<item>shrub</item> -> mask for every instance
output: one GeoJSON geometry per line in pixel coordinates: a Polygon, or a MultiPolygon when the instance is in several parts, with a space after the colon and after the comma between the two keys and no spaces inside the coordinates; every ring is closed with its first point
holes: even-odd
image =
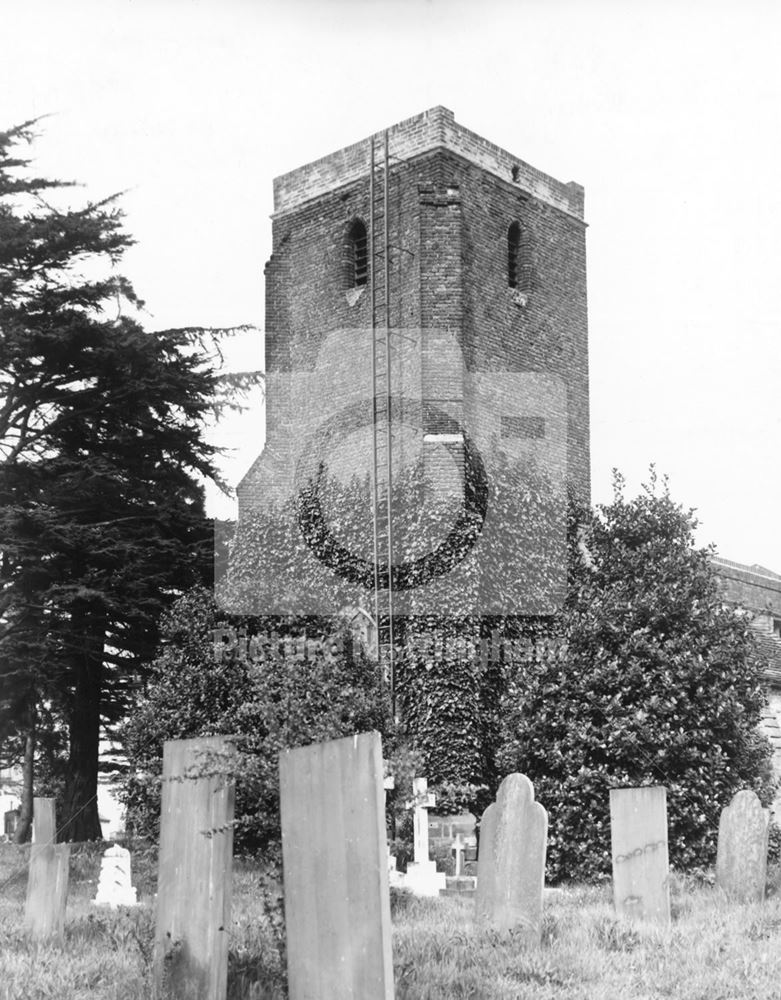
{"type": "Polygon", "coordinates": [[[505,736],[500,759],[503,771],[521,770],[533,780],[537,797],[549,812],[549,876],[552,880],[606,877],[610,869],[609,788],[658,783],[667,787],[670,862],[680,869],[713,863],[720,810],[740,787],[753,787],[766,805],[772,797],[768,742],[757,730],[764,701],[761,661],[745,614],[725,606],[711,563],[712,550],[694,547],[695,518],[671,500],[666,484],[660,493],[653,472],[651,482],[633,502],[623,497],[623,481],[617,475],[613,503],[598,508],[596,515],[575,511],[572,524],[570,581],[567,602],[546,646],[540,647],[525,668],[509,678],[504,703],[505,736]]]}
{"type": "Polygon", "coordinates": [[[306,620],[275,623],[262,619],[231,620],[232,627],[245,628],[266,642],[263,657],[242,656],[239,649],[214,657],[213,629],[226,624],[209,591],[197,588],[180,599],[162,621],[163,642],[151,669],[152,682],[136,713],[124,727],[123,738],[131,766],[124,792],[131,828],[140,835],[155,835],[159,813],[159,778],[162,767],[162,745],[168,739],[220,734],[237,736],[235,843],[238,851],[254,851],[277,841],[279,834],[278,753],[285,748],[387,727],[387,699],[378,668],[357,649],[347,628],[306,620]],[[323,640],[304,657],[295,644],[275,641],[281,636],[305,633],[323,640]]]}

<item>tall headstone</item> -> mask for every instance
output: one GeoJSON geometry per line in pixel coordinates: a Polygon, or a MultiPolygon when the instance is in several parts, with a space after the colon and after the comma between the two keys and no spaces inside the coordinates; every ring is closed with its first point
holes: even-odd
{"type": "Polygon", "coordinates": [[[230,925],[234,799],[234,785],[225,772],[231,743],[227,737],[217,736],[164,742],[155,948],[153,972],[155,996],[181,1000],[225,1000],[227,988],[227,968],[230,925]]]}
{"type": "Polygon", "coordinates": [[[92,902],[97,905],[107,905],[114,909],[120,906],[137,906],[137,895],[131,880],[131,864],[130,851],[118,845],[114,845],[105,851],[102,858],[96,897],[92,902]]]}
{"type": "Polygon", "coordinates": [[[52,844],[56,841],[55,798],[34,797],[33,804],[32,843],[41,845],[52,844]]]}
{"type": "Polygon", "coordinates": [[[413,799],[406,803],[407,807],[413,809],[413,836],[414,862],[408,863],[404,886],[417,895],[436,897],[447,885],[445,873],[437,871],[436,863],[429,858],[429,829],[428,810],[436,806],[436,797],[428,791],[427,778],[417,776],[413,781],[413,799]]]}
{"type": "Polygon", "coordinates": [[[285,751],[280,754],[280,795],[289,994],[290,1000],[391,1000],[394,996],[381,741],[379,734],[374,732],[285,751]]]}
{"type": "Polygon", "coordinates": [[[547,813],[540,803],[535,801],[532,782],[524,774],[512,773],[503,780],[498,790],[496,802],[485,811],[481,825],[476,904],[477,920],[500,931],[514,930],[522,940],[530,944],[539,944],[541,936],[543,895],[547,841],[547,813]]]}
{"type": "Polygon", "coordinates": [[[667,927],[670,922],[670,909],[666,788],[662,786],[610,789],[610,807],[614,902],[617,915],[636,920],[651,921],[667,927]]]}
{"type": "Polygon", "coordinates": [[[741,790],[734,795],[729,805],[723,809],[720,815],[716,868],[716,882],[731,899],[741,902],[761,902],[765,895],[770,812],[762,807],[758,796],[751,790],[741,790]]]}
{"type": "Polygon", "coordinates": [[[478,921],[487,921],[492,911],[495,882],[495,863],[494,846],[497,816],[497,807],[496,802],[492,802],[485,808],[480,822],[477,864],[477,879],[475,905],[476,917],[478,921]]]}
{"type": "Polygon", "coordinates": [[[31,845],[25,913],[25,927],[32,938],[37,941],[62,940],[68,889],[70,849],[70,844],[55,844],[55,799],[34,798],[33,829],[37,834],[31,845]]]}

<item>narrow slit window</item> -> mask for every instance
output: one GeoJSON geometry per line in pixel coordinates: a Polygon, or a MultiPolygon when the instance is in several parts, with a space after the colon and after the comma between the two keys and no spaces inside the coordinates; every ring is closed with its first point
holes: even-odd
{"type": "Polygon", "coordinates": [[[507,243],[508,249],[508,286],[511,288],[517,288],[519,284],[519,265],[521,236],[519,222],[514,222],[509,226],[507,243]]]}
{"type": "Polygon", "coordinates": [[[349,241],[351,276],[351,287],[361,287],[366,285],[368,281],[368,244],[366,227],[362,220],[355,220],[352,224],[349,231],[349,241]]]}

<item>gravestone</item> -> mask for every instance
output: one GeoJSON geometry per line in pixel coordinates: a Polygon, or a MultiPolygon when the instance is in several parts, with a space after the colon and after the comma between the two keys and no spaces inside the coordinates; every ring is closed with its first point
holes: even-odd
{"type": "Polygon", "coordinates": [[[670,925],[670,913],[666,797],[666,788],[662,786],[610,789],[610,808],[614,903],[617,915],[631,919],[655,922],[666,927],[670,925]]]}
{"type": "MultiPolygon", "coordinates": [[[[390,887],[403,888],[404,884],[404,874],[398,871],[397,866],[397,857],[391,853],[390,844],[388,841],[387,846],[387,860],[389,883],[390,887]]],[[[384,810],[387,814],[387,792],[395,789],[395,779],[393,775],[388,775],[383,779],[384,801],[384,810]]]]}
{"type": "Polygon", "coordinates": [[[34,941],[40,942],[54,940],[62,942],[68,889],[69,873],[70,844],[55,844],[54,799],[34,798],[33,828],[38,831],[38,839],[31,843],[24,926],[34,941]]]}
{"type": "Polygon", "coordinates": [[[494,801],[488,805],[484,811],[480,822],[478,847],[477,868],[478,872],[476,889],[475,910],[477,921],[487,921],[492,911],[495,886],[495,862],[494,845],[496,829],[497,805],[494,801]]]}
{"type": "Polygon", "coordinates": [[[394,996],[381,741],[378,733],[369,733],[285,751],[279,756],[282,845],[289,995],[291,1000],[391,1000],[394,996]]]}
{"type": "Polygon", "coordinates": [[[33,818],[31,839],[32,843],[42,845],[55,843],[56,839],[55,806],[55,800],[51,798],[35,797],[33,801],[33,818]]]}
{"type": "Polygon", "coordinates": [[[216,736],[164,742],[156,924],[153,971],[154,996],[170,1000],[225,1000],[230,926],[234,797],[234,785],[228,776],[231,745],[228,737],[216,736]]]}
{"type": "Polygon", "coordinates": [[[722,810],[719,825],[716,871],[716,882],[729,898],[742,903],[760,902],[764,899],[765,893],[770,812],[763,808],[756,793],[750,790],[741,790],[734,795],[729,805],[722,810]]]}
{"type": "Polygon", "coordinates": [[[451,849],[455,859],[454,872],[455,877],[460,877],[463,872],[463,867],[466,845],[459,832],[454,840],[451,849]]]}
{"type": "Polygon", "coordinates": [[[118,845],[115,845],[105,851],[101,860],[101,866],[96,896],[92,903],[99,905],[107,905],[113,909],[119,906],[137,906],[137,898],[136,889],[132,887],[130,851],[118,845]]]}
{"type": "Polygon", "coordinates": [[[18,823],[20,812],[19,808],[6,810],[4,814],[4,835],[6,839],[11,840],[13,837],[18,823]]]}
{"type": "Polygon", "coordinates": [[[413,799],[405,804],[413,811],[414,862],[408,863],[404,886],[419,896],[437,896],[447,885],[445,873],[437,871],[436,862],[429,859],[429,831],[428,810],[436,804],[436,797],[427,790],[427,778],[413,778],[413,799]]]}
{"type": "Polygon", "coordinates": [[[540,943],[542,922],[542,903],[547,843],[547,813],[540,803],[535,801],[533,785],[526,775],[515,773],[506,776],[498,789],[496,802],[488,806],[483,815],[480,830],[476,903],[476,920],[500,931],[513,929],[524,943],[535,945],[540,943]]]}

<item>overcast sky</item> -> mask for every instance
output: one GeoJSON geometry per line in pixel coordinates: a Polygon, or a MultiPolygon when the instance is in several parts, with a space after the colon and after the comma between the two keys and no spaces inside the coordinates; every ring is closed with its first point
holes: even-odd
{"type": "MultiPolygon", "coordinates": [[[[81,180],[94,199],[123,189],[128,228],[137,240],[123,268],[147,303],[149,326],[263,324],[263,264],[269,256],[273,177],[439,103],[453,109],[456,120],[556,178],[585,185],[588,251],[593,499],[609,500],[613,466],[625,472],[634,493],[652,461],[670,476],[673,497],[699,511],[702,543],[714,541],[724,556],[781,571],[779,500],[781,477],[781,349],[781,145],[779,141],[781,6],[776,2],[626,2],[599,0],[520,2],[429,0],[290,0],[286,3],[230,0],[119,0],[6,3],[1,5],[4,42],[0,73],[0,128],[48,113],[36,151],[38,172],[81,180]]],[[[241,449],[225,469],[235,483],[257,453],[262,431],[256,410],[218,433],[221,443],[241,449]]],[[[261,367],[261,334],[234,348],[236,367],[261,367]]],[[[227,517],[231,507],[223,501],[212,508],[227,517]]]]}

